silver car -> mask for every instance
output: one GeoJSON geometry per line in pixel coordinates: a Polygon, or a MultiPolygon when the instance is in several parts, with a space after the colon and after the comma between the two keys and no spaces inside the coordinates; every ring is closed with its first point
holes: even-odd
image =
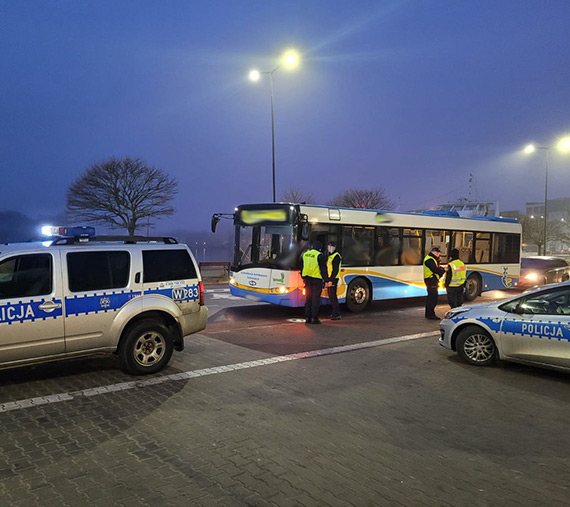
{"type": "Polygon", "coordinates": [[[440,345],[457,352],[461,358],[469,364],[483,366],[499,359],[564,370],[570,369],[570,281],[558,284],[546,286],[528,291],[516,297],[494,303],[456,308],[448,312],[440,324],[440,345]]]}

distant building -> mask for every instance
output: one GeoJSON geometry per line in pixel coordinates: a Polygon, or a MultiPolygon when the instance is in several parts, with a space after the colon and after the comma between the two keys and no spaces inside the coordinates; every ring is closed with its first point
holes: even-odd
{"type": "Polygon", "coordinates": [[[520,221],[523,215],[523,213],[518,210],[511,210],[507,211],[502,211],[500,215],[501,217],[510,218],[514,218],[520,221]]]}
{"type": "MultiPolygon", "coordinates": [[[[562,219],[567,220],[570,213],[570,198],[559,198],[547,201],[548,220],[560,220],[562,219]]],[[[527,216],[544,217],[544,201],[540,202],[527,202],[525,205],[525,213],[527,216]]]]}
{"type": "MultiPolygon", "coordinates": [[[[561,222],[562,227],[561,231],[564,236],[568,236],[568,231],[570,215],[570,198],[559,198],[547,201],[547,218],[549,222],[561,222]]],[[[558,239],[549,239],[547,243],[546,251],[552,253],[569,252],[570,246],[565,238],[562,237],[558,239]]],[[[527,202],[525,205],[525,214],[530,217],[540,218],[544,218],[544,201],[540,202],[527,202]]]]}

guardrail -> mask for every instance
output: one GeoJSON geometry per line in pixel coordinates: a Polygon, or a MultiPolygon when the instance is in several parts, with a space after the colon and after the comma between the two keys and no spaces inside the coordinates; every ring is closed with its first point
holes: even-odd
{"type": "Polygon", "coordinates": [[[230,262],[224,262],[207,261],[203,262],[200,262],[199,265],[200,270],[203,280],[208,281],[228,281],[230,272],[230,262]]]}

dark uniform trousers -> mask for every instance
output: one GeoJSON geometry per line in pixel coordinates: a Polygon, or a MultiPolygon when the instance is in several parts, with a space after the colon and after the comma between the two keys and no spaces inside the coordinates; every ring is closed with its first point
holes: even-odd
{"type": "Polygon", "coordinates": [[[438,302],[438,286],[439,280],[435,277],[427,279],[423,279],[426,285],[427,291],[427,298],[425,308],[425,316],[426,318],[435,316],[435,308],[438,302]]]}
{"type": "Polygon", "coordinates": [[[331,280],[332,286],[327,288],[328,295],[331,305],[331,317],[340,317],[340,310],[338,301],[337,292],[338,278],[333,279],[335,280],[331,280]]]}
{"type": "Polygon", "coordinates": [[[447,292],[447,297],[450,308],[454,308],[462,306],[464,298],[464,284],[460,285],[462,286],[456,287],[450,287],[452,286],[446,288],[447,292]]]}
{"type": "Polygon", "coordinates": [[[323,285],[323,281],[322,279],[305,276],[303,279],[305,284],[306,293],[305,312],[306,318],[310,320],[317,319],[320,305],[320,297],[323,285]]]}

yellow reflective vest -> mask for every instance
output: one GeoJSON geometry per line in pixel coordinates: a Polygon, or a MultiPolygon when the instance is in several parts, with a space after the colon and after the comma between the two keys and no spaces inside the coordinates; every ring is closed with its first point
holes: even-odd
{"type": "Polygon", "coordinates": [[[312,249],[306,251],[303,255],[303,264],[302,277],[308,276],[313,278],[322,279],[322,277],[318,262],[318,256],[322,254],[318,250],[312,249]]]}
{"type": "Polygon", "coordinates": [[[439,264],[437,259],[432,256],[428,254],[424,259],[423,262],[423,273],[424,279],[428,279],[433,277],[434,275],[438,280],[440,276],[435,273],[426,265],[426,261],[429,259],[433,259],[436,265],[438,266],[439,264]]]}
{"type": "MultiPolygon", "coordinates": [[[[328,257],[327,262],[327,271],[329,278],[332,276],[333,270],[333,261],[336,256],[340,256],[340,254],[339,253],[335,251],[328,257]]],[[[340,274],[341,264],[341,262],[339,262],[338,271],[336,278],[338,278],[340,274]]]]}
{"type": "Polygon", "coordinates": [[[459,259],[455,259],[448,264],[452,272],[452,276],[449,285],[451,287],[458,287],[464,284],[466,280],[466,267],[464,263],[459,259]]]}

